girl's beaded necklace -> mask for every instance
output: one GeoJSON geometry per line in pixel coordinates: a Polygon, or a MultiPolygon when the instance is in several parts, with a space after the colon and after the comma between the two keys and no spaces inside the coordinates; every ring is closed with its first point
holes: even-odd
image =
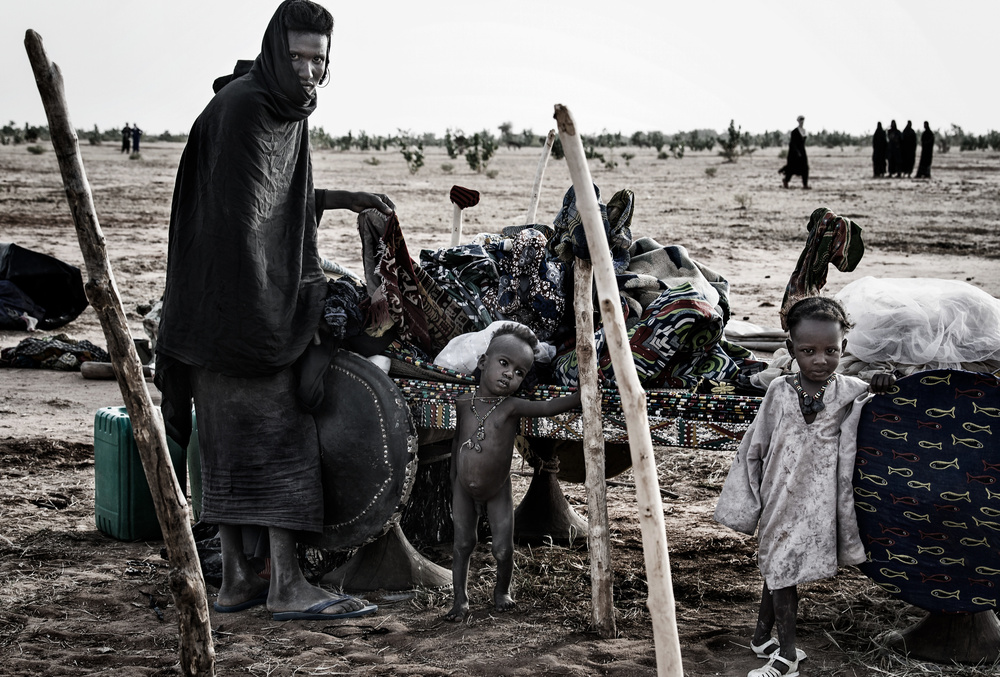
{"type": "Polygon", "coordinates": [[[481,454],[482,450],[480,442],[485,439],[485,423],[488,418],[500,405],[508,396],[502,396],[495,398],[485,398],[477,396],[478,388],[471,399],[470,406],[471,410],[478,422],[478,426],[475,435],[463,444],[461,448],[467,447],[481,454]],[[475,403],[476,399],[480,399],[487,403],[490,399],[496,401],[485,415],[480,416],[475,407],[475,403]]]}
{"type": "Polygon", "coordinates": [[[830,376],[816,394],[815,396],[807,394],[801,386],[801,374],[799,371],[793,378],[792,384],[799,396],[800,408],[804,416],[814,415],[826,408],[822,400],[827,386],[835,380],[835,374],[830,376]]]}

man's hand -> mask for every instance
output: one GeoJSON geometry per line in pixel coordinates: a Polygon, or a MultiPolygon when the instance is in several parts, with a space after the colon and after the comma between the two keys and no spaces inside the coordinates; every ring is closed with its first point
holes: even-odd
{"type": "Polygon", "coordinates": [[[895,385],[896,379],[892,373],[884,372],[873,374],[870,384],[870,391],[876,394],[882,394],[887,392],[895,385]]]}
{"type": "Polygon", "coordinates": [[[392,214],[395,209],[395,205],[386,195],[363,192],[356,192],[336,190],[325,190],[326,200],[325,209],[348,209],[356,213],[373,208],[378,210],[387,216],[392,214]]]}

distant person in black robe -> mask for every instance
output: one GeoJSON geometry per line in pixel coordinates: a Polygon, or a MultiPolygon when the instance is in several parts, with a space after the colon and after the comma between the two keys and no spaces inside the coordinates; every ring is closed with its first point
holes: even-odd
{"type": "Polygon", "coordinates": [[[924,130],[921,136],[921,153],[920,160],[916,175],[916,178],[930,178],[930,170],[935,141],[935,135],[931,130],[927,121],[924,121],[924,130]]]}
{"type": "Polygon", "coordinates": [[[122,143],[121,152],[126,153],[130,152],[131,146],[132,130],[129,124],[127,122],[126,125],[122,130],[122,143]]]}
{"type": "Polygon", "coordinates": [[[144,132],[139,128],[137,123],[133,125],[132,134],[132,153],[139,153],[140,139],[144,132]]]}
{"type": "Polygon", "coordinates": [[[295,548],[305,534],[322,534],[325,522],[318,423],[296,398],[301,359],[319,330],[327,287],[317,243],[318,220],[324,209],[393,211],[389,199],[372,193],[314,189],[307,119],[317,106],[317,86],[327,81],[333,18],[325,8],[307,0],[286,0],[276,10],[263,36],[261,52],[247,73],[224,84],[195,121],[179,164],[170,214],[166,281],[156,349],[156,379],[164,398],[161,405],[168,435],[183,448],[191,433],[191,401],[195,404],[202,473],[202,521],[219,526],[223,574],[214,610],[227,614],[265,603],[275,620],[329,620],[373,612],[376,607],[356,598],[322,589],[305,579],[295,548]],[[270,583],[258,576],[244,549],[244,529],[267,532],[271,562],[270,583]]]}
{"type": "Polygon", "coordinates": [[[901,176],[902,156],[901,151],[902,135],[896,124],[895,120],[891,120],[890,127],[887,133],[888,157],[888,173],[890,177],[896,177],[901,176]]]}
{"type": "Polygon", "coordinates": [[[917,143],[916,131],[912,127],[912,122],[908,120],[906,126],[902,132],[901,151],[902,162],[901,167],[901,174],[911,177],[915,163],[917,143]]]}
{"type": "Polygon", "coordinates": [[[876,178],[883,177],[886,172],[887,148],[887,138],[886,133],[879,121],[872,140],[873,148],[873,176],[876,178]]]}
{"type": "Polygon", "coordinates": [[[799,126],[791,131],[785,167],[784,165],[778,172],[784,175],[782,182],[783,188],[788,188],[791,177],[797,175],[802,176],[803,189],[809,189],[808,180],[809,169],[805,145],[807,133],[804,127],[804,115],[797,118],[799,126]]]}

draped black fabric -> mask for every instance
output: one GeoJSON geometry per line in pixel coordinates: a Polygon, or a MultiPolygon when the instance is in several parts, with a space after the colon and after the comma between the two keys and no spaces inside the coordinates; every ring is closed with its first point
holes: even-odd
{"type": "Polygon", "coordinates": [[[908,121],[906,126],[902,132],[901,147],[901,172],[909,176],[912,172],[914,167],[916,155],[917,139],[916,132],[913,130],[911,122],[908,121]]]}
{"type": "Polygon", "coordinates": [[[794,175],[807,175],[808,171],[808,163],[805,144],[805,138],[797,127],[791,132],[787,157],[787,163],[781,170],[788,178],[794,175]]]}
{"type": "Polygon", "coordinates": [[[932,160],[935,141],[935,135],[926,125],[921,137],[921,153],[920,160],[916,176],[918,178],[930,178],[930,169],[932,160]]]}
{"type": "Polygon", "coordinates": [[[887,139],[885,131],[879,121],[873,136],[873,157],[873,177],[879,177],[884,176],[886,172],[887,150],[887,139]]]}
{"type": "Polygon", "coordinates": [[[901,148],[902,136],[900,131],[897,127],[895,121],[890,122],[890,128],[887,132],[888,158],[888,173],[890,177],[900,175],[902,163],[902,157],[901,148]]]}
{"type": "Polygon", "coordinates": [[[319,324],[326,285],[316,244],[317,213],[310,161],[307,119],[316,106],[316,97],[306,94],[291,64],[283,11],[288,1],[279,6],[265,31],[261,51],[248,73],[222,86],[193,125],[178,171],[170,220],[167,277],[157,345],[157,356],[232,376],[252,377],[276,373],[292,364],[304,350],[319,324]]]}

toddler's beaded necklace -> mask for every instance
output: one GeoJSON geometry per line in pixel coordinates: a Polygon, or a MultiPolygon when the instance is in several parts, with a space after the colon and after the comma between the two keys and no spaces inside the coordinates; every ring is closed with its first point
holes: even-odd
{"type": "Polygon", "coordinates": [[[471,410],[479,424],[475,435],[463,444],[462,448],[467,446],[474,451],[481,453],[482,449],[480,442],[485,439],[485,423],[488,418],[508,396],[502,396],[495,398],[486,398],[477,396],[478,388],[473,395],[470,405],[471,410]],[[485,415],[480,416],[475,407],[475,399],[480,399],[486,402],[492,399],[496,400],[492,407],[487,411],[485,415]]]}
{"type": "Polygon", "coordinates": [[[801,385],[801,374],[799,371],[793,378],[792,384],[799,396],[800,408],[804,416],[814,415],[826,408],[822,400],[826,389],[831,382],[835,380],[835,374],[830,376],[816,394],[815,396],[810,395],[804,391],[801,385]]]}

